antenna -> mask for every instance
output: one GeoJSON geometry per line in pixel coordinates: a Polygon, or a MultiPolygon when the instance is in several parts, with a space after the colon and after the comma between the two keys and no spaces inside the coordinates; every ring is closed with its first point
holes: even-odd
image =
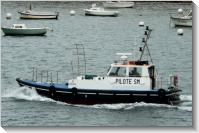
{"type": "Polygon", "coordinates": [[[74,80],[74,75],[73,66],[73,62],[71,61],[72,72],[72,76],[74,80]]]}
{"type": "Polygon", "coordinates": [[[30,3],[29,9],[32,10],[32,7],[30,3]]]}
{"type": "Polygon", "coordinates": [[[121,56],[126,55],[127,56],[128,55],[132,55],[132,53],[116,53],[116,55],[123,55],[121,56]]]}

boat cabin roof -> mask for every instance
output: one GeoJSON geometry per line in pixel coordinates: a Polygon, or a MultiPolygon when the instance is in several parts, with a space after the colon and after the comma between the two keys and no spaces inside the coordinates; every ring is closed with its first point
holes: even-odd
{"type": "Polygon", "coordinates": [[[141,67],[146,66],[144,67],[148,66],[152,66],[148,64],[150,63],[147,61],[124,61],[121,63],[122,62],[118,63],[116,63],[118,62],[111,64],[111,66],[115,66],[126,67],[133,67],[138,66],[136,67],[141,67]]]}
{"type": "Polygon", "coordinates": [[[150,65],[148,61],[146,60],[128,60],[128,56],[126,55],[132,55],[132,53],[116,53],[117,55],[121,55],[120,60],[121,62],[114,61],[116,62],[112,64],[111,65],[112,68],[113,66],[116,67],[147,67],[145,66],[149,67],[153,65],[150,65]]]}
{"type": "Polygon", "coordinates": [[[22,28],[26,28],[26,25],[24,24],[14,24],[13,23],[12,28],[20,28],[18,29],[22,28]]]}

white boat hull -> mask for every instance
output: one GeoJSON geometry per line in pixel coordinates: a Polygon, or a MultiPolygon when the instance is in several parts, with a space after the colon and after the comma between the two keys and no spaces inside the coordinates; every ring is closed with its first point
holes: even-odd
{"type": "Polygon", "coordinates": [[[135,3],[133,2],[104,2],[103,5],[104,7],[109,8],[133,8],[135,3]]]}
{"type": "Polygon", "coordinates": [[[46,28],[32,28],[20,29],[6,28],[2,28],[2,32],[3,31],[5,35],[42,35],[46,34],[47,30],[46,28]]]}
{"type": "Polygon", "coordinates": [[[57,16],[42,16],[36,15],[38,16],[30,15],[21,15],[20,18],[23,19],[57,19],[57,16]]]}
{"type": "Polygon", "coordinates": [[[118,16],[119,12],[117,11],[101,11],[93,10],[85,9],[85,15],[98,16],[118,16]]]}
{"type": "Polygon", "coordinates": [[[192,25],[192,19],[184,19],[171,17],[170,18],[174,26],[187,26],[191,27],[192,25]]]}
{"type": "Polygon", "coordinates": [[[58,12],[40,12],[26,11],[21,11],[23,12],[19,11],[18,13],[20,14],[20,18],[23,19],[58,19],[58,14],[59,16],[58,12]]]}

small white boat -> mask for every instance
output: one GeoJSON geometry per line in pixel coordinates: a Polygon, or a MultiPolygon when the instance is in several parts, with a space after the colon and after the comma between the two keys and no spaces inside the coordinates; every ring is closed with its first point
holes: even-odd
{"type": "Polygon", "coordinates": [[[173,24],[175,26],[190,26],[191,28],[192,24],[192,10],[188,10],[186,11],[182,12],[184,13],[179,13],[175,15],[170,15],[170,20],[173,24]]]}
{"type": "Polygon", "coordinates": [[[3,27],[1,28],[5,35],[42,35],[46,34],[47,30],[47,28],[27,28],[25,24],[13,24],[12,27],[3,27]]]}
{"type": "Polygon", "coordinates": [[[108,2],[104,2],[103,5],[105,8],[133,8],[135,4],[134,2],[130,1],[106,1],[108,2]]]}
{"type": "Polygon", "coordinates": [[[25,11],[18,11],[19,15],[20,13],[20,18],[23,19],[58,19],[59,13],[57,12],[53,12],[39,11],[32,11],[31,5],[30,4],[30,9],[25,11]]]}
{"type": "Polygon", "coordinates": [[[114,16],[114,17],[118,16],[119,12],[117,11],[107,10],[103,10],[105,9],[101,7],[97,7],[95,3],[94,5],[93,3],[92,8],[83,10],[85,11],[85,15],[92,16],[114,16]]]}
{"type": "Polygon", "coordinates": [[[18,11],[19,15],[20,13],[20,18],[23,19],[58,19],[59,12],[58,14],[58,12],[38,12],[30,10],[26,10],[28,11],[18,11]]]}

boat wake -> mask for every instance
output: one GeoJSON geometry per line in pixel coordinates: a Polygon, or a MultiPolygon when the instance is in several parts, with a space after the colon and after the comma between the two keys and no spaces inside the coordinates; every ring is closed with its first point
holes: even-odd
{"type": "Polygon", "coordinates": [[[99,104],[87,106],[85,105],[75,105],[77,106],[84,107],[99,108],[103,109],[118,110],[132,110],[140,107],[144,108],[142,107],[160,108],[176,109],[177,109],[185,111],[192,112],[192,103],[190,100],[188,104],[186,103],[182,103],[182,105],[176,106],[164,104],[149,103],[141,102],[131,103],[127,103],[111,104],[99,104]]]}
{"type": "Polygon", "coordinates": [[[192,112],[192,95],[181,95],[181,97],[180,97],[182,101],[181,105],[177,106],[175,106],[164,104],[146,103],[142,102],[132,103],[128,103],[110,104],[105,104],[87,105],[79,105],[69,104],[61,102],[55,101],[49,98],[43,97],[37,94],[37,92],[33,89],[31,89],[27,87],[21,87],[13,89],[16,91],[8,92],[3,96],[1,97],[8,97],[12,98],[25,100],[32,101],[38,101],[53,102],[60,105],[72,106],[90,108],[108,109],[113,110],[130,110],[141,107],[162,108],[169,108],[192,112]]]}
{"type": "Polygon", "coordinates": [[[49,98],[43,97],[37,94],[37,92],[33,89],[31,89],[27,87],[18,87],[20,88],[15,89],[17,88],[13,89],[15,91],[6,92],[6,94],[1,97],[3,97],[12,98],[24,100],[33,101],[44,101],[49,102],[53,102],[55,101],[49,98]]]}

